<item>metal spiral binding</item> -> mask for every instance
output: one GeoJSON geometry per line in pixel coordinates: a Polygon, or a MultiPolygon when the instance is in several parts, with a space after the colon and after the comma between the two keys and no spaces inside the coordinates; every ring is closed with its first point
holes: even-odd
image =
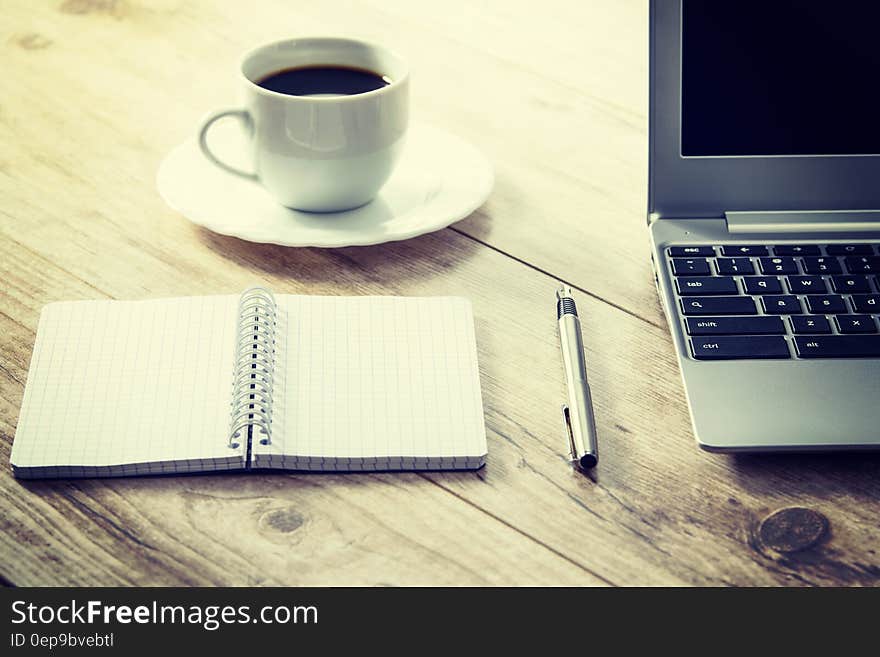
{"type": "Polygon", "coordinates": [[[228,447],[238,449],[243,431],[251,427],[259,430],[264,444],[271,444],[274,373],[275,369],[275,333],[277,322],[277,309],[274,297],[269,289],[254,287],[244,291],[239,299],[231,411],[231,421],[228,447]]]}

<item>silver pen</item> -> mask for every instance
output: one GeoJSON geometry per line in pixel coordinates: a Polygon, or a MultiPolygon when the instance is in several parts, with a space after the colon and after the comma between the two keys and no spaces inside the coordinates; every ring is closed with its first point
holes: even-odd
{"type": "Polygon", "coordinates": [[[568,393],[568,404],[562,407],[564,423],[569,442],[572,461],[585,470],[594,467],[598,461],[598,443],[590,389],[588,384],[580,323],[570,287],[561,285],[557,292],[557,310],[562,356],[568,393]]]}

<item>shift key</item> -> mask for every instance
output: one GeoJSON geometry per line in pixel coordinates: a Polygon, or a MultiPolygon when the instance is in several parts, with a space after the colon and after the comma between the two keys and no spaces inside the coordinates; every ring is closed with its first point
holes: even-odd
{"type": "Polygon", "coordinates": [[[685,318],[688,335],[753,335],[758,334],[783,335],[787,332],[782,318],[778,316],[749,316],[745,317],[723,316],[716,317],[689,317],[685,318]]]}
{"type": "Polygon", "coordinates": [[[743,296],[722,296],[718,297],[689,297],[680,299],[684,315],[752,315],[757,314],[755,302],[751,297],[743,296]]]}

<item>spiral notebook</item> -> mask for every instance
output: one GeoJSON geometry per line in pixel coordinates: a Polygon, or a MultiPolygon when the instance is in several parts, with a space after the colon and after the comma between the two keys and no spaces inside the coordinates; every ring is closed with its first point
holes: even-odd
{"type": "Polygon", "coordinates": [[[236,295],[133,301],[84,301],[52,303],[43,308],[10,460],[16,478],[95,477],[258,469],[325,471],[475,469],[483,465],[487,452],[471,303],[462,298],[343,297],[277,296],[261,287],[236,295]]]}

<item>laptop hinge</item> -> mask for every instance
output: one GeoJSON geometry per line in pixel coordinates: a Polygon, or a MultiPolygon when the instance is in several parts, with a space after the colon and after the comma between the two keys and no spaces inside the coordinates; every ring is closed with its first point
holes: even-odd
{"type": "Polygon", "coordinates": [[[777,211],[745,212],[739,211],[725,212],[729,233],[825,233],[848,232],[869,232],[880,231],[880,210],[861,210],[857,211],[777,211]]]}

